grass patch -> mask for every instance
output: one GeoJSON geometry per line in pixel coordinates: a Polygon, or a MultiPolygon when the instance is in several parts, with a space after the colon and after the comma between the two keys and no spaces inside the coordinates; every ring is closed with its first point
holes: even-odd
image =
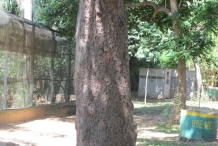
{"type": "Polygon", "coordinates": [[[133,99],[132,101],[134,105],[135,108],[134,109],[133,114],[136,115],[153,114],[160,114],[164,112],[165,112],[166,109],[168,109],[168,106],[171,105],[172,102],[169,100],[165,100],[149,99],[147,102],[145,106],[143,99],[133,99]]]}
{"type": "Polygon", "coordinates": [[[206,146],[210,145],[210,144],[202,142],[188,142],[172,141],[166,141],[153,139],[139,138],[137,140],[138,143],[137,146],[206,146]]]}
{"type": "MultiPolygon", "coordinates": [[[[157,100],[159,99],[149,99],[148,98],[146,106],[144,103],[144,98],[133,98],[132,100],[134,105],[134,109],[133,114],[138,116],[136,117],[142,117],[142,123],[140,120],[138,127],[141,131],[141,136],[137,140],[137,146],[217,146],[217,142],[207,142],[188,140],[180,140],[178,135],[180,131],[180,126],[178,125],[171,124],[171,115],[173,104],[173,100],[171,99],[157,100]],[[147,118],[149,120],[147,125],[146,121],[147,123],[147,118]]],[[[209,112],[213,111],[218,113],[218,108],[217,103],[205,102],[207,103],[201,103],[201,110],[205,110],[205,111],[209,112]]],[[[198,106],[198,102],[192,101],[187,101],[187,105],[188,109],[195,108],[198,106]]]]}
{"type": "Polygon", "coordinates": [[[77,115],[76,114],[76,109],[77,108],[74,107],[70,108],[67,112],[67,116],[77,115]]]}
{"type": "Polygon", "coordinates": [[[142,106],[144,107],[134,108],[133,114],[136,115],[153,114],[156,114],[154,115],[159,114],[165,109],[165,106],[142,106]]]}
{"type": "Polygon", "coordinates": [[[172,134],[176,133],[179,133],[180,131],[180,125],[175,125],[169,124],[165,122],[161,122],[163,123],[159,123],[159,124],[155,126],[155,129],[159,132],[170,133],[174,133],[172,134]]]}

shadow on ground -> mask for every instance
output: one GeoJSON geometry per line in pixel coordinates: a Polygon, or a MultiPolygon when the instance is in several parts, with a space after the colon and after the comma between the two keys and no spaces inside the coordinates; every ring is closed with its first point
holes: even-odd
{"type": "MultiPolygon", "coordinates": [[[[176,136],[174,141],[166,140],[160,140],[153,138],[138,138],[137,141],[137,146],[217,146],[217,142],[212,142],[208,143],[206,142],[192,141],[188,141],[186,142],[180,141],[178,137],[177,138],[176,136]]],[[[167,140],[167,137],[166,138],[167,140]]]]}
{"type": "Polygon", "coordinates": [[[20,145],[15,143],[9,142],[1,142],[0,140],[0,146],[20,146],[20,145]]]}

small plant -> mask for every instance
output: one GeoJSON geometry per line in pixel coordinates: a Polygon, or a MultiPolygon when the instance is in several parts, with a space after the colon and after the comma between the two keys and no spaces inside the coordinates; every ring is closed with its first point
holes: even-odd
{"type": "Polygon", "coordinates": [[[175,124],[178,124],[180,119],[180,113],[182,109],[182,103],[183,105],[182,100],[182,98],[181,100],[182,96],[176,96],[178,97],[174,97],[172,111],[172,115],[171,120],[172,118],[171,122],[175,124]]]}
{"type": "Polygon", "coordinates": [[[178,125],[174,125],[170,123],[166,122],[161,122],[154,128],[160,132],[169,133],[179,133],[180,129],[180,126],[178,125]]]}
{"type": "Polygon", "coordinates": [[[76,108],[72,108],[68,110],[67,113],[68,116],[76,115],[76,108]]]}
{"type": "MultiPolygon", "coordinates": [[[[208,144],[205,144],[201,142],[191,142],[193,141],[188,142],[172,141],[166,141],[153,139],[139,138],[138,137],[137,142],[140,143],[136,146],[208,146],[208,144]]],[[[212,145],[210,146],[214,146],[216,145],[212,145]]]]}
{"type": "Polygon", "coordinates": [[[163,112],[163,116],[167,117],[165,118],[170,118],[170,117],[172,110],[172,105],[170,104],[168,104],[165,108],[163,112]]]}

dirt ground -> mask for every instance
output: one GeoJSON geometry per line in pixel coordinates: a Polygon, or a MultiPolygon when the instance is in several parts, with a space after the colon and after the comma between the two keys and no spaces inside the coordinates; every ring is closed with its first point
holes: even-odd
{"type": "MultiPolygon", "coordinates": [[[[49,117],[42,119],[25,122],[15,124],[5,125],[0,126],[0,146],[62,146],[60,145],[69,146],[74,146],[76,145],[76,141],[75,120],[75,116],[69,116],[67,117],[61,117],[63,118],[55,117],[49,117]]],[[[172,137],[170,138],[176,137],[179,135],[177,134],[172,134],[152,132],[152,129],[155,124],[162,117],[158,116],[154,116],[144,115],[142,116],[134,116],[134,119],[138,126],[138,138],[155,138],[162,139],[172,137]]]]}
{"type": "MultiPolygon", "coordinates": [[[[76,146],[76,141],[75,120],[75,116],[69,116],[65,117],[46,117],[42,119],[29,121],[15,124],[5,125],[0,126],[0,146],[76,146]]],[[[135,114],[134,119],[137,124],[138,138],[154,139],[170,141],[178,139],[178,134],[174,134],[156,131],[154,126],[164,118],[160,115],[143,114],[145,115],[136,116],[135,114]]],[[[137,141],[137,146],[139,143],[137,141]]]]}
{"type": "Polygon", "coordinates": [[[68,117],[61,117],[63,118],[55,117],[49,117],[37,120],[7,125],[2,125],[0,128],[0,146],[62,146],[60,145],[68,146],[72,146],[76,145],[76,141],[75,120],[75,116],[72,116],[68,117]]]}

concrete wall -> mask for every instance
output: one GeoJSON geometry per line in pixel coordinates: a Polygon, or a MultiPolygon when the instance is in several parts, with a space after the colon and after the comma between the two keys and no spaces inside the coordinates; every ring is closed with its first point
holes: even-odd
{"type": "Polygon", "coordinates": [[[218,87],[205,87],[204,90],[205,88],[205,92],[207,96],[208,96],[210,100],[217,101],[218,101],[218,87]]]}
{"type": "Polygon", "coordinates": [[[76,111],[75,101],[71,102],[63,103],[59,104],[47,105],[42,105],[37,107],[33,107],[21,109],[15,109],[0,111],[0,124],[7,124],[20,122],[25,121],[42,118],[46,116],[66,116],[69,112],[70,111],[76,111]]]}
{"type": "MultiPolygon", "coordinates": [[[[145,96],[145,89],[147,89],[147,98],[156,98],[160,99],[165,98],[171,98],[175,95],[174,94],[177,84],[177,77],[178,75],[177,70],[173,69],[149,69],[148,76],[148,81],[147,86],[146,88],[145,81],[146,83],[147,68],[141,68],[139,74],[139,83],[138,96],[145,96]]],[[[186,92],[188,97],[192,97],[194,94],[194,81],[195,75],[194,71],[188,71],[187,69],[186,74],[186,85],[187,87],[186,92]]]]}

